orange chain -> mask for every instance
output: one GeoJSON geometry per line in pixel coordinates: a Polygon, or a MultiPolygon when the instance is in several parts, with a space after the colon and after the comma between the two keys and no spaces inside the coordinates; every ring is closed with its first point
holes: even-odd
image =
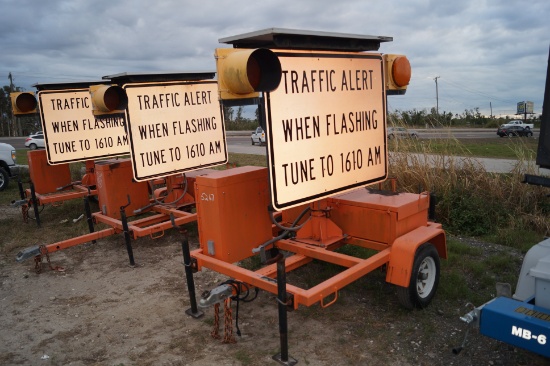
{"type": "Polygon", "coordinates": [[[219,334],[219,310],[220,304],[218,303],[217,302],[214,306],[214,324],[213,329],[211,333],[211,336],[215,339],[219,339],[221,338],[219,334]]]}
{"type": "Polygon", "coordinates": [[[42,269],[42,260],[43,256],[45,256],[50,269],[54,271],[64,272],[66,270],[62,267],[58,266],[52,266],[49,256],[48,251],[45,245],[40,245],[40,254],[35,256],[34,261],[35,259],[35,269],[36,273],[40,273],[42,269]]]}
{"type": "Polygon", "coordinates": [[[222,343],[236,343],[236,341],[233,334],[232,317],[231,302],[231,298],[226,298],[224,302],[224,318],[225,322],[224,331],[224,337],[222,343]]]}
{"type": "Polygon", "coordinates": [[[28,223],[29,215],[28,216],[29,206],[26,204],[24,204],[21,206],[22,208],[23,222],[26,223],[28,223]]]}

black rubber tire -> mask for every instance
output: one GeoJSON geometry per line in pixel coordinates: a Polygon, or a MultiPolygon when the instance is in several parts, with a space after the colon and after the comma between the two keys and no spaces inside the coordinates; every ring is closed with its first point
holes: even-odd
{"type": "Polygon", "coordinates": [[[29,145],[29,147],[31,150],[35,150],[37,149],[37,145],[33,143],[29,145]]]}
{"type": "Polygon", "coordinates": [[[251,145],[255,145],[254,141],[255,140],[251,139],[251,145]]]}
{"type": "Polygon", "coordinates": [[[429,243],[425,243],[418,248],[416,252],[411,275],[410,282],[408,287],[397,287],[397,294],[399,301],[405,308],[410,309],[427,307],[435,295],[438,286],[440,274],[440,261],[438,253],[435,247],[429,243]]]}
{"type": "Polygon", "coordinates": [[[2,191],[4,190],[8,187],[10,178],[8,173],[4,168],[0,167],[0,191],[2,191]]]}

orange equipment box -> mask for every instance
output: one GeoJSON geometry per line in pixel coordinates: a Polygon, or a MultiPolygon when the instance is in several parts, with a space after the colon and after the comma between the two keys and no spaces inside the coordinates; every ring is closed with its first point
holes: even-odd
{"type": "Polygon", "coordinates": [[[133,211],[149,204],[149,188],[147,182],[137,182],[133,181],[132,167],[130,159],[121,159],[119,160],[113,160],[97,161],[95,167],[97,188],[100,208],[102,213],[107,216],[116,219],[120,219],[120,207],[128,204],[128,196],[129,194],[131,203],[125,210],[127,217],[134,216],[133,211]]]}
{"type": "Polygon", "coordinates": [[[246,166],[216,172],[206,175],[196,177],[195,192],[200,243],[203,253],[229,263],[234,263],[253,255],[252,250],[272,238],[272,224],[267,210],[270,202],[270,197],[268,183],[268,173],[266,168],[246,166]]]}
{"type": "Polygon", "coordinates": [[[71,184],[71,175],[68,163],[64,164],[52,165],[48,165],[46,150],[33,150],[27,152],[30,178],[35,187],[35,192],[42,194],[54,193],[57,192],[57,188],[67,186],[71,184]]]}
{"type": "Polygon", "coordinates": [[[188,172],[184,174],[173,175],[165,177],[165,187],[154,190],[155,197],[163,199],[163,203],[167,203],[176,207],[188,204],[195,203],[195,185],[196,177],[214,172],[217,170],[207,168],[188,172]],[[187,195],[182,195],[184,185],[187,184],[187,195]]]}
{"type": "Polygon", "coordinates": [[[333,208],[330,212],[330,219],[339,226],[345,234],[364,239],[385,243],[392,244],[395,239],[421,226],[427,226],[429,202],[429,195],[425,193],[418,194],[406,193],[371,194],[367,189],[363,188],[327,198],[327,204],[333,208]]]}

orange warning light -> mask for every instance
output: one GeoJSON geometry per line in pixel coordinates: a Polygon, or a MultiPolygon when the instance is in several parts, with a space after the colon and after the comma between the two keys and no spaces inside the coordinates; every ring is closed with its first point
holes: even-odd
{"type": "Polygon", "coordinates": [[[387,54],[383,55],[385,67],[385,71],[386,83],[385,83],[387,95],[396,95],[405,94],[406,90],[411,78],[411,66],[409,61],[405,55],[399,55],[387,54]]]}

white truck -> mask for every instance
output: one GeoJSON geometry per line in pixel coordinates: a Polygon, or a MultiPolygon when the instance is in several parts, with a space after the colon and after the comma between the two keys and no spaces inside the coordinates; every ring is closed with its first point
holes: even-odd
{"type": "Polygon", "coordinates": [[[0,191],[6,189],[9,183],[9,179],[14,175],[12,171],[16,164],[16,151],[12,145],[4,143],[0,143],[0,191]]]}
{"type": "Polygon", "coordinates": [[[534,128],[534,124],[524,123],[524,121],[520,120],[513,120],[501,125],[501,127],[518,126],[524,127],[526,129],[532,129],[534,128]]]}

